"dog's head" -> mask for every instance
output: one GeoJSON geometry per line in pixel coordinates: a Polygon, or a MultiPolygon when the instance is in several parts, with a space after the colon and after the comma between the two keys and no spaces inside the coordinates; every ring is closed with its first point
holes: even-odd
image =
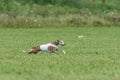
{"type": "Polygon", "coordinates": [[[59,40],[52,42],[52,44],[59,45],[60,45],[64,46],[65,44],[63,40],[59,40]]]}
{"type": "Polygon", "coordinates": [[[56,40],[58,41],[60,45],[64,46],[65,44],[63,40],[56,40]]]}

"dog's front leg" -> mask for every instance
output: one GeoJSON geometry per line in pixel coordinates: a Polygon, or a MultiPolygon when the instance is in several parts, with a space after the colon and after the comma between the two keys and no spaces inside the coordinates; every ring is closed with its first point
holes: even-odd
{"type": "Polygon", "coordinates": [[[63,50],[59,50],[60,53],[66,54],[67,53],[63,50]]]}
{"type": "Polygon", "coordinates": [[[58,49],[57,51],[53,51],[52,53],[59,54],[59,53],[58,49]]]}
{"type": "Polygon", "coordinates": [[[61,53],[65,54],[67,53],[63,50],[58,50],[56,51],[53,52],[57,54],[61,53]]]}

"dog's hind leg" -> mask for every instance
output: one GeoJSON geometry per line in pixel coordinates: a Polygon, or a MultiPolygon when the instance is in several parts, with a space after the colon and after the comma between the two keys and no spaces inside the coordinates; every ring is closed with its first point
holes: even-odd
{"type": "Polygon", "coordinates": [[[31,54],[35,52],[33,51],[35,50],[31,49],[26,53],[31,54]]]}
{"type": "Polygon", "coordinates": [[[33,53],[33,50],[31,49],[27,51],[23,50],[24,53],[28,53],[29,54],[33,53]]]}
{"type": "Polygon", "coordinates": [[[41,51],[39,46],[35,46],[37,47],[34,47],[27,52],[29,54],[33,53],[36,54],[37,54],[37,52],[41,51]]]}

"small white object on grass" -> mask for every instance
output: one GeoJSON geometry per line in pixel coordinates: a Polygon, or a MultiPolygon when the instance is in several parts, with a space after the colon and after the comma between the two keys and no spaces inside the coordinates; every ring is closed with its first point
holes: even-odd
{"type": "Polygon", "coordinates": [[[67,53],[63,50],[61,51],[65,54],[67,53]]]}
{"type": "Polygon", "coordinates": [[[77,37],[79,38],[80,39],[81,39],[85,36],[81,35],[77,37]]]}

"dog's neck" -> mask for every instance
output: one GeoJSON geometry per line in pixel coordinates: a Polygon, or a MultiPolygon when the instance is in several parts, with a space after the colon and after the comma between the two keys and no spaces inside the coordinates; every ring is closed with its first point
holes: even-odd
{"type": "Polygon", "coordinates": [[[59,41],[55,41],[53,42],[51,43],[58,46],[59,45],[59,41]]]}

